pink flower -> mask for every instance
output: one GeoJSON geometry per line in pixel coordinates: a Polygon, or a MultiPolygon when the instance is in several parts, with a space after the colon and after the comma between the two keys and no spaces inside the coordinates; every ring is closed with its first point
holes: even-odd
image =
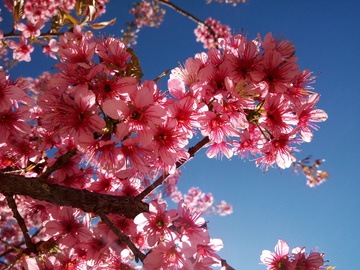
{"type": "Polygon", "coordinates": [[[121,126],[128,132],[123,132],[118,128],[116,133],[118,138],[120,139],[130,131],[134,130],[137,131],[142,141],[146,141],[146,145],[150,143],[152,139],[148,136],[149,124],[159,125],[165,121],[166,112],[162,105],[156,100],[159,96],[159,92],[154,81],[145,81],[138,90],[131,95],[131,100],[127,102],[127,101],[111,99],[104,101],[102,108],[107,115],[114,119],[125,120],[125,126],[121,126]]]}
{"type": "Polygon", "coordinates": [[[283,40],[280,38],[274,39],[272,35],[272,33],[268,33],[264,38],[262,41],[260,36],[259,35],[259,39],[262,44],[264,52],[270,51],[274,51],[274,50],[280,53],[282,57],[287,58],[289,58],[293,56],[295,52],[295,46],[288,40],[283,40]]]}
{"type": "Polygon", "coordinates": [[[58,264],[52,269],[57,270],[69,270],[82,269],[86,269],[86,262],[85,258],[82,258],[81,254],[78,254],[75,249],[63,246],[61,246],[61,252],[55,256],[58,260],[58,264]]]}
{"type": "Polygon", "coordinates": [[[124,43],[119,40],[112,37],[109,37],[100,41],[96,47],[96,51],[100,58],[103,60],[106,65],[114,66],[125,71],[127,63],[126,62],[130,59],[131,55],[130,53],[126,51],[126,47],[124,43]]]}
{"type": "Polygon", "coordinates": [[[255,125],[251,125],[249,129],[245,129],[241,134],[240,132],[240,142],[238,147],[236,150],[236,154],[240,155],[243,158],[249,158],[249,154],[254,155],[255,155],[260,152],[259,151],[258,147],[258,143],[261,139],[260,140],[261,136],[263,136],[255,125]]]}
{"type": "Polygon", "coordinates": [[[194,32],[196,36],[196,41],[204,43],[203,47],[205,48],[209,48],[216,47],[218,42],[219,37],[220,38],[227,38],[231,36],[230,30],[232,30],[228,26],[220,24],[220,22],[214,19],[210,18],[209,18],[205,20],[205,24],[209,26],[214,32],[215,36],[210,32],[209,28],[203,25],[199,25],[194,31],[194,32]]]}
{"type": "Polygon", "coordinates": [[[191,248],[195,248],[199,244],[207,244],[210,239],[209,234],[207,230],[205,219],[201,217],[201,213],[194,210],[187,206],[183,200],[178,203],[178,218],[173,222],[176,228],[180,235],[181,242],[186,242],[191,248]]]}
{"type": "MultiPolygon", "coordinates": [[[[115,226],[119,229],[126,235],[133,236],[131,235],[136,235],[136,226],[133,220],[131,219],[126,218],[122,216],[113,214],[109,214],[108,217],[115,226]]],[[[103,223],[99,223],[98,226],[104,234],[107,234],[112,240],[116,241],[119,239],[107,225],[103,223]]]]}
{"type": "Polygon", "coordinates": [[[324,266],[324,254],[317,252],[316,249],[312,250],[308,256],[305,252],[305,247],[302,248],[298,247],[292,250],[293,256],[295,260],[291,262],[291,266],[288,270],[317,270],[324,266]]]}
{"type": "Polygon", "coordinates": [[[45,258],[42,260],[38,260],[37,258],[28,256],[30,257],[25,257],[21,264],[22,264],[24,270],[44,270],[55,269],[55,267],[54,263],[56,262],[56,258],[54,257],[45,258]]]}
{"type": "Polygon", "coordinates": [[[223,200],[218,204],[216,205],[217,213],[218,213],[222,216],[223,216],[233,213],[233,210],[232,205],[231,205],[227,203],[223,200]]]}
{"type": "Polygon", "coordinates": [[[123,153],[122,149],[120,147],[116,147],[116,143],[112,140],[100,139],[95,139],[92,134],[84,134],[77,139],[77,146],[81,152],[85,153],[85,159],[93,165],[107,170],[116,171],[123,169],[126,164],[126,160],[123,153]]]}
{"type": "Polygon", "coordinates": [[[291,110],[289,101],[285,99],[283,95],[279,94],[277,95],[273,95],[269,94],[263,106],[265,110],[265,118],[263,118],[259,121],[261,125],[267,128],[272,134],[272,135],[284,133],[289,133],[292,129],[291,125],[296,125],[298,121],[296,117],[291,110]]]}
{"type": "Polygon", "coordinates": [[[165,236],[171,232],[170,227],[171,223],[176,217],[176,210],[172,209],[168,211],[166,211],[167,204],[164,201],[160,202],[154,200],[149,203],[149,213],[142,213],[136,216],[134,220],[135,224],[137,224],[137,230],[140,232],[147,232],[147,242],[149,246],[154,246],[158,240],[163,240],[165,236]]]}
{"type": "Polygon", "coordinates": [[[221,239],[210,239],[210,242],[206,245],[198,245],[194,260],[195,260],[194,267],[195,270],[206,270],[211,269],[210,266],[216,267],[221,265],[221,258],[214,252],[216,252],[223,248],[223,243],[221,239]]]}
{"type": "Polygon", "coordinates": [[[9,49],[10,47],[13,51],[13,57],[15,60],[22,61],[30,62],[31,60],[30,54],[33,52],[34,48],[31,44],[27,44],[27,39],[26,39],[23,37],[20,38],[20,43],[16,43],[15,41],[11,40],[8,43],[9,49]]]}
{"type": "Polygon", "coordinates": [[[53,211],[52,216],[55,220],[48,221],[45,225],[45,233],[51,236],[57,235],[61,236],[60,242],[64,245],[71,247],[77,243],[77,241],[86,240],[90,238],[91,234],[88,228],[81,223],[78,219],[80,214],[79,210],[75,210],[69,207],[61,207],[61,210],[59,212],[53,211]]]}
{"type": "Polygon", "coordinates": [[[290,249],[288,243],[284,241],[281,239],[279,239],[277,244],[275,247],[275,253],[268,250],[263,250],[260,256],[260,260],[264,263],[262,264],[268,265],[267,269],[270,270],[288,270],[290,265],[290,260],[289,262],[290,254],[289,256],[290,249]]]}
{"type": "Polygon", "coordinates": [[[85,87],[77,87],[76,96],[73,98],[68,94],[59,95],[56,90],[47,92],[47,94],[42,95],[39,100],[39,104],[43,106],[45,114],[42,120],[43,126],[49,130],[53,130],[60,136],[74,136],[75,140],[82,136],[91,134],[94,132],[101,132],[102,128],[105,127],[105,122],[98,114],[98,110],[96,106],[95,94],[90,91],[85,87]]]}
{"type": "Polygon", "coordinates": [[[15,26],[15,30],[21,31],[22,32],[22,36],[26,38],[34,37],[38,37],[40,35],[40,31],[44,26],[44,21],[36,21],[32,18],[33,19],[27,19],[27,25],[26,25],[23,23],[16,23],[15,26]]]}
{"type": "Polygon", "coordinates": [[[0,67],[0,112],[11,108],[12,104],[13,105],[17,106],[19,100],[23,99],[26,95],[23,90],[16,85],[16,83],[10,81],[4,70],[0,67]]]}
{"type": "Polygon", "coordinates": [[[309,97],[305,102],[301,104],[299,108],[297,108],[296,113],[299,119],[299,121],[298,125],[300,128],[300,135],[305,142],[310,142],[312,138],[312,132],[310,129],[310,127],[316,130],[318,126],[312,122],[321,122],[325,121],[328,117],[328,116],[325,111],[318,109],[314,109],[314,108],[320,97],[320,95],[318,94],[313,94],[309,96],[309,97]]]}
{"type": "Polygon", "coordinates": [[[279,52],[275,51],[265,52],[263,59],[258,67],[258,73],[253,76],[254,81],[264,81],[268,84],[268,88],[270,92],[279,92],[284,93],[290,87],[296,76],[298,76],[300,73],[298,66],[292,59],[288,60],[284,60],[279,52]]]}
{"type": "Polygon", "coordinates": [[[87,264],[91,266],[98,265],[103,256],[105,258],[109,256],[109,249],[110,241],[109,237],[102,232],[98,227],[94,227],[96,228],[92,228],[92,237],[86,241],[82,241],[78,246],[86,250],[86,256],[87,264]]]}
{"type": "Polygon", "coordinates": [[[164,13],[165,15],[165,10],[161,9],[158,4],[152,4],[148,1],[141,1],[137,3],[136,3],[132,9],[131,8],[130,13],[135,15],[135,20],[134,22],[138,28],[139,28],[145,25],[145,26],[149,26],[156,27],[160,25],[163,19],[164,13]]]}
{"type": "Polygon", "coordinates": [[[98,179],[97,180],[92,182],[90,186],[87,189],[94,192],[102,193],[106,193],[110,191],[114,191],[118,189],[120,185],[119,180],[119,179],[115,177],[112,173],[108,173],[105,171],[100,170],[97,175],[98,179]]]}
{"type": "Polygon", "coordinates": [[[179,241],[174,236],[169,239],[162,242],[158,245],[149,253],[147,255],[144,261],[143,269],[146,270],[155,270],[153,269],[170,270],[178,269],[187,270],[192,270],[193,268],[190,262],[187,258],[188,258],[194,253],[189,251],[185,248],[179,247],[179,241]]]}
{"type": "Polygon", "coordinates": [[[1,132],[0,143],[5,141],[12,135],[17,140],[21,140],[23,134],[30,134],[31,129],[29,125],[26,121],[28,119],[29,115],[28,107],[22,106],[15,110],[11,109],[11,108],[0,111],[0,134],[1,132]]]}
{"type": "Polygon", "coordinates": [[[173,119],[169,118],[167,122],[162,125],[157,126],[153,125],[150,126],[152,133],[152,137],[151,147],[154,151],[155,157],[160,159],[163,162],[168,165],[172,165],[176,163],[182,156],[178,155],[178,151],[185,147],[188,143],[187,139],[186,134],[176,129],[177,122],[173,119]]]}
{"type": "MultiPolygon", "coordinates": [[[[235,36],[233,41],[235,48],[226,48],[229,53],[225,54],[225,66],[229,69],[230,73],[230,77],[236,84],[241,80],[249,78],[252,80],[254,75],[257,74],[258,65],[262,58],[262,56],[260,53],[258,43],[254,40],[248,41],[241,35],[235,36]]],[[[225,46],[229,46],[225,41],[225,46]]]]}
{"type": "Polygon", "coordinates": [[[54,59],[58,59],[57,58],[55,54],[59,50],[59,46],[56,43],[58,42],[54,39],[51,39],[48,44],[49,45],[44,46],[43,48],[43,52],[48,55],[54,59]]]}
{"type": "Polygon", "coordinates": [[[58,53],[58,55],[62,62],[65,62],[69,64],[81,65],[82,67],[87,68],[89,67],[90,61],[93,57],[95,53],[96,46],[97,46],[96,42],[84,33],[81,33],[79,26],[74,27],[74,33],[70,33],[68,32],[61,36],[60,37],[60,47],[58,53]]]}
{"type": "Polygon", "coordinates": [[[289,168],[296,159],[293,155],[293,151],[297,151],[295,147],[289,145],[289,143],[294,142],[293,140],[294,136],[294,132],[288,134],[282,134],[277,137],[273,138],[269,143],[268,141],[261,150],[261,152],[266,155],[255,160],[257,165],[261,163],[267,167],[272,166],[275,162],[281,169],[289,168]]]}
{"type": "Polygon", "coordinates": [[[237,132],[232,126],[229,122],[229,117],[227,114],[215,113],[211,111],[206,111],[205,113],[204,111],[204,116],[202,116],[198,119],[201,121],[202,125],[200,129],[203,136],[209,136],[210,141],[217,143],[222,143],[225,139],[227,137],[236,136],[237,132]]]}
{"type": "Polygon", "coordinates": [[[170,75],[170,79],[168,83],[169,90],[172,95],[178,98],[182,98],[185,93],[185,86],[190,87],[197,83],[199,79],[199,72],[202,67],[202,62],[198,59],[188,58],[184,64],[184,68],[180,67],[176,68],[172,70],[170,75]]]}
{"type": "Polygon", "coordinates": [[[192,138],[192,137],[195,132],[195,128],[200,126],[197,120],[200,114],[197,110],[196,100],[190,97],[184,97],[179,101],[175,101],[171,103],[168,107],[171,113],[172,118],[176,119],[177,123],[177,128],[181,130],[182,132],[186,132],[188,138],[192,138]]]}
{"type": "Polygon", "coordinates": [[[233,148],[232,148],[230,143],[229,142],[213,143],[215,142],[211,143],[209,148],[206,152],[207,156],[210,158],[214,158],[214,157],[218,158],[222,158],[223,154],[224,155],[229,159],[233,156],[233,148]]]}
{"type": "Polygon", "coordinates": [[[137,91],[137,81],[134,77],[130,77],[110,76],[110,74],[111,70],[106,68],[103,64],[96,65],[90,72],[89,77],[91,78],[93,72],[97,72],[93,80],[94,82],[93,90],[96,96],[99,103],[102,104],[106,100],[118,100],[121,98],[126,99],[130,95],[137,91]]]}

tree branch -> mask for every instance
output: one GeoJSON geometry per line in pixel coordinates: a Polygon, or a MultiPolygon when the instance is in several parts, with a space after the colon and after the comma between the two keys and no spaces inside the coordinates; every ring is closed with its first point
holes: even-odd
{"type": "MultiPolygon", "coordinates": [[[[48,32],[46,33],[42,33],[38,36],[35,37],[37,38],[49,38],[62,36],[64,33],[65,32],[52,33],[48,32]]],[[[3,35],[3,39],[12,38],[18,38],[22,37],[22,33],[17,33],[11,32],[3,35]]]]}
{"type": "Polygon", "coordinates": [[[38,178],[44,181],[55,171],[60,169],[69,162],[70,159],[77,154],[77,149],[75,148],[68,151],[68,152],[61,156],[57,158],[56,162],[51,166],[47,168],[47,170],[38,178]]]}
{"type": "MultiPolygon", "coordinates": [[[[18,248],[19,250],[24,243],[25,245],[25,241],[22,242],[18,244],[19,245],[14,246],[0,254],[0,258],[1,258],[14,251],[19,251],[18,248]]],[[[36,231],[31,237],[34,237],[38,235],[43,227],[42,227],[36,231]]],[[[1,240],[4,244],[5,242],[1,240]]]]}
{"type": "Polygon", "coordinates": [[[222,269],[227,270],[235,270],[235,268],[231,267],[227,262],[226,260],[222,259],[221,262],[222,269]]]}
{"type": "MultiPolygon", "coordinates": [[[[170,175],[169,173],[165,173],[162,175],[138,195],[136,197],[137,199],[142,200],[155,189],[163,183],[170,175]]],[[[190,156],[188,159],[181,161],[177,162],[176,165],[176,169],[180,168],[183,165],[194,157],[197,152],[209,142],[209,138],[208,137],[204,137],[203,139],[194,146],[190,148],[189,148],[188,152],[190,156]]]]}
{"type": "Polygon", "coordinates": [[[132,219],[141,212],[148,212],[148,204],[142,202],[138,198],[126,196],[117,196],[92,192],[85,190],[72,188],[70,187],[47,183],[38,178],[27,178],[21,175],[6,174],[0,173],[0,193],[7,194],[21,195],[28,196],[34,199],[42,201],[46,201],[53,204],[63,206],[67,206],[80,209],[88,213],[96,213],[96,209],[102,209],[104,213],[109,213],[118,214],[126,217],[132,219]]]}
{"type": "Polygon", "coordinates": [[[187,17],[197,23],[207,28],[210,32],[210,33],[214,38],[214,39],[216,38],[216,34],[212,28],[212,27],[207,24],[203,21],[199,19],[193,15],[188,12],[184,10],[172,3],[164,0],[158,0],[159,3],[167,6],[173,9],[182,15],[187,17]]]}
{"type": "Polygon", "coordinates": [[[114,233],[118,238],[128,246],[133,253],[137,262],[139,258],[140,259],[142,263],[145,258],[147,256],[141,252],[130,239],[127,235],[123,234],[111,221],[101,209],[99,209],[98,212],[98,214],[102,220],[114,233]]]}
{"type": "Polygon", "coordinates": [[[5,195],[8,205],[12,211],[13,213],[14,218],[16,219],[21,230],[24,236],[26,245],[30,253],[37,253],[37,249],[35,244],[32,241],[30,237],[24,220],[18,211],[16,203],[13,197],[13,195],[9,195],[9,193],[5,193],[4,195],[5,195]]]}

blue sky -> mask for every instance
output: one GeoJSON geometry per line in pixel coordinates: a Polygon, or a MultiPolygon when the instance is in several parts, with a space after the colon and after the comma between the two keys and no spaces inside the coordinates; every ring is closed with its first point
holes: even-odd
{"type": "MultiPolygon", "coordinates": [[[[223,24],[229,25],[235,33],[245,32],[251,38],[271,32],[275,35],[281,35],[295,44],[301,69],[309,69],[319,76],[314,85],[316,91],[322,95],[317,107],[328,112],[329,119],[320,125],[320,130],[316,132],[312,143],[300,145],[301,152],[296,155],[300,159],[312,154],[314,158],[323,158],[327,160],[322,168],[330,172],[330,180],[313,190],[305,185],[305,177],[295,174],[288,170],[271,169],[264,174],[252,161],[244,161],[235,157],[231,161],[207,159],[203,150],[182,169],[183,175],[180,181],[180,189],[185,193],[189,187],[196,186],[206,192],[212,192],[218,202],[223,199],[234,206],[234,214],[224,217],[210,215],[206,216],[212,237],[223,239],[225,247],[219,254],[235,268],[257,270],[266,269],[260,264],[259,255],[264,248],[272,250],[279,237],[288,242],[291,247],[306,246],[309,250],[317,246],[321,252],[325,252],[330,265],[336,265],[338,269],[357,269],[360,233],[360,178],[358,169],[360,162],[359,154],[360,150],[359,136],[360,116],[359,110],[360,88],[358,84],[360,68],[360,35],[359,26],[360,2],[356,0],[335,1],[315,0],[291,1],[293,0],[252,0],[236,6],[214,3],[207,5],[205,0],[187,1],[178,0],[173,2],[203,20],[209,17],[217,19],[223,24]]],[[[203,51],[202,44],[196,43],[194,33],[195,23],[166,7],[167,12],[164,23],[158,28],[144,28],[140,31],[138,43],[134,48],[141,62],[145,79],[154,79],[164,71],[175,67],[196,53],[203,51]]],[[[126,12],[131,6],[132,0],[112,1],[107,6],[108,13],[103,16],[103,21],[117,17],[117,24],[103,29],[104,33],[119,36],[125,21],[132,19],[126,12]]],[[[28,63],[22,63],[13,69],[10,74],[14,79],[18,76],[37,76],[44,70],[44,66],[52,67],[56,62],[42,55],[40,48],[36,48],[38,60],[28,63]]],[[[166,80],[160,80],[160,88],[166,91],[166,80]]],[[[2,28],[11,23],[5,19],[1,24],[2,28]]]]}

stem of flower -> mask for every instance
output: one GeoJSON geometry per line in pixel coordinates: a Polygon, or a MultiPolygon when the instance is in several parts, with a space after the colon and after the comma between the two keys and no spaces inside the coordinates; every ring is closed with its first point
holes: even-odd
{"type": "MultiPolygon", "coordinates": [[[[62,36],[64,33],[65,32],[53,33],[46,32],[48,33],[42,33],[38,36],[35,37],[38,38],[49,38],[62,36]]],[[[22,35],[22,33],[14,33],[13,31],[8,33],[7,33],[3,35],[3,39],[12,38],[20,38],[22,35]]]]}
{"type": "MultiPolygon", "coordinates": [[[[198,151],[202,148],[209,142],[209,138],[205,136],[202,140],[188,150],[189,156],[189,158],[185,160],[178,161],[176,164],[176,169],[180,168],[180,167],[193,158],[198,151]]],[[[136,199],[142,200],[155,189],[163,183],[170,175],[169,173],[164,173],[155,181],[144,190],[138,195],[137,194],[136,199]]]]}
{"type": "Polygon", "coordinates": [[[146,255],[141,252],[130,239],[127,235],[123,234],[111,221],[101,209],[98,209],[96,212],[100,217],[103,222],[111,229],[118,238],[128,246],[133,253],[137,262],[139,258],[140,259],[142,263],[146,256],[146,255]]]}
{"type": "Polygon", "coordinates": [[[57,158],[56,162],[51,166],[47,168],[47,170],[38,178],[44,181],[55,171],[62,168],[71,158],[77,154],[77,149],[75,148],[70,150],[67,153],[57,158]]]}
{"type": "Polygon", "coordinates": [[[159,3],[167,6],[173,9],[179,13],[187,17],[197,23],[201,25],[206,27],[214,38],[215,40],[216,36],[216,35],[214,31],[211,26],[210,26],[203,21],[199,19],[193,15],[177,6],[174,4],[168,1],[162,0],[158,0],[159,3]]]}
{"type": "Polygon", "coordinates": [[[37,253],[37,249],[35,244],[32,241],[30,237],[24,220],[18,211],[16,203],[13,197],[13,195],[3,194],[7,197],[6,198],[8,205],[12,211],[15,219],[16,219],[19,225],[24,236],[26,245],[30,252],[35,253],[37,253]]]}
{"type": "Polygon", "coordinates": [[[227,270],[236,270],[228,264],[226,260],[222,259],[221,262],[222,269],[227,270]]]}

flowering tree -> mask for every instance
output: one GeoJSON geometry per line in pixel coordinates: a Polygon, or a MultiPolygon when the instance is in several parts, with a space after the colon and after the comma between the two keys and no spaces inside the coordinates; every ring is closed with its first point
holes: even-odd
{"type": "MultiPolygon", "coordinates": [[[[2,65],[0,72],[0,189],[1,225],[0,264],[7,269],[135,269],[140,263],[143,269],[210,269],[214,267],[233,268],[215,253],[223,247],[222,240],[211,238],[203,214],[212,211],[224,216],[232,212],[232,206],[223,201],[215,205],[213,196],[191,187],[186,195],[177,189],[181,166],[194,157],[200,149],[207,148],[206,154],[209,158],[225,156],[229,158],[235,155],[245,158],[255,158],[256,164],[263,168],[277,166],[283,169],[293,167],[306,175],[309,187],[321,184],[329,175],[318,168],[323,160],[316,160],[311,166],[308,159],[297,161],[294,155],[297,143],[310,142],[317,122],[326,121],[327,113],[315,107],[320,97],[309,85],[314,79],[310,70],[299,70],[293,45],[288,40],[274,39],[271,33],[249,40],[245,35],[232,35],[230,28],[211,18],[202,21],[167,0],[143,1],[136,3],[130,12],[135,16],[134,21],[127,23],[121,38],[95,36],[94,31],[115,23],[115,20],[94,23],[106,10],[106,0],[53,1],[15,0],[4,2],[14,19],[13,31],[6,33],[0,30],[2,65]],[[186,60],[185,64],[171,70],[166,91],[159,89],[157,82],[166,72],[154,80],[144,80],[139,60],[131,45],[135,43],[140,28],[144,26],[159,26],[165,13],[165,8],[171,8],[197,23],[195,33],[198,41],[203,42],[206,51],[186,60]],[[10,67],[18,61],[29,61],[36,45],[41,46],[44,53],[59,60],[53,73],[45,72],[37,79],[19,78],[15,81],[9,79],[10,67]],[[166,196],[178,204],[177,209],[167,209],[166,196]],[[197,133],[200,140],[190,147],[188,141],[197,133]]],[[[304,248],[294,248],[291,256],[288,244],[280,239],[273,252],[263,250],[260,259],[270,269],[326,269],[324,255],[314,250],[307,255],[304,248]]],[[[233,4],[245,1],[224,1],[233,4]]]]}

